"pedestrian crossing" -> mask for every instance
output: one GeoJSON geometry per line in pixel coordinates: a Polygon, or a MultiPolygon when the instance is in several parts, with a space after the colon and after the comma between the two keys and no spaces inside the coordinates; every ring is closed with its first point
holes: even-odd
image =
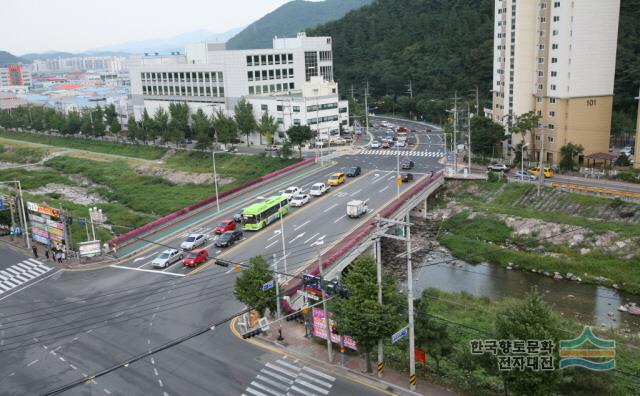
{"type": "Polygon", "coordinates": [[[379,150],[372,149],[367,150],[363,150],[359,153],[362,155],[378,155],[385,156],[383,155],[394,156],[398,155],[403,156],[424,157],[439,158],[444,157],[444,153],[441,151],[422,151],[400,150],[390,149],[386,150],[378,149],[379,150]]]}
{"type": "Polygon", "coordinates": [[[50,271],[52,268],[46,266],[38,260],[29,258],[7,268],[0,270],[0,294],[5,293],[50,271]]]}
{"type": "Polygon", "coordinates": [[[302,365],[297,360],[293,360],[285,358],[272,362],[266,363],[250,384],[245,390],[242,396],[314,396],[329,395],[335,378],[318,370],[302,365]]]}

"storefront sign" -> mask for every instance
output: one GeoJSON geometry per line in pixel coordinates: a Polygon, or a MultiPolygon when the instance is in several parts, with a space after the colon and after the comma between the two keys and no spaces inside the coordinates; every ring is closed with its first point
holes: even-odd
{"type": "Polygon", "coordinates": [[[79,243],[79,253],[80,257],[90,257],[99,256],[101,253],[101,246],[100,241],[91,241],[87,242],[79,243]]]}
{"type": "Polygon", "coordinates": [[[49,206],[39,205],[38,204],[31,202],[27,202],[27,207],[29,211],[45,214],[52,217],[59,218],[61,214],[60,210],[55,208],[47,207],[49,206]]]}
{"type": "MultiPolygon", "coordinates": [[[[324,315],[324,311],[321,309],[313,307],[312,309],[313,327],[312,332],[314,336],[326,339],[326,325],[324,315]]],[[[349,336],[343,336],[344,346],[348,348],[354,350],[358,350],[355,341],[349,336]]],[[[331,336],[332,343],[340,344],[340,336],[332,331],[331,336]]],[[[329,316],[333,316],[331,312],[329,312],[329,316]]],[[[334,326],[330,326],[332,330],[334,326]]]]}

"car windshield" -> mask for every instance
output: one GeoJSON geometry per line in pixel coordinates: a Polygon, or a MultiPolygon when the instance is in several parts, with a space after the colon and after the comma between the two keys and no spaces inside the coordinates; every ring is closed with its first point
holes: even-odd
{"type": "Polygon", "coordinates": [[[226,222],[222,222],[217,225],[220,227],[225,227],[229,224],[226,222]]]}
{"type": "Polygon", "coordinates": [[[314,190],[318,190],[321,189],[321,185],[315,185],[310,189],[314,190]]]}
{"type": "Polygon", "coordinates": [[[302,195],[295,195],[294,197],[293,195],[293,200],[303,200],[304,198],[304,196],[302,195]]]}
{"type": "Polygon", "coordinates": [[[220,236],[221,241],[222,240],[226,240],[231,239],[232,235],[232,233],[228,232],[230,233],[225,233],[220,236]]]}
{"type": "Polygon", "coordinates": [[[199,255],[197,254],[192,252],[188,254],[187,259],[194,259],[199,255]]]}
{"type": "Polygon", "coordinates": [[[350,169],[351,172],[356,172],[357,170],[357,168],[353,167],[351,168],[350,169]]]}
{"type": "Polygon", "coordinates": [[[339,176],[337,175],[331,175],[330,178],[331,180],[335,180],[339,178],[339,176]]]}
{"type": "Polygon", "coordinates": [[[295,192],[296,190],[296,188],[288,188],[290,189],[286,189],[285,192],[287,194],[291,194],[295,192]]]}
{"type": "Polygon", "coordinates": [[[195,241],[196,237],[194,236],[189,236],[186,240],[186,242],[191,242],[195,241]]]}
{"type": "Polygon", "coordinates": [[[162,253],[159,257],[159,259],[164,259],[169,258],[170,254],[168,253],[162,253]]]}

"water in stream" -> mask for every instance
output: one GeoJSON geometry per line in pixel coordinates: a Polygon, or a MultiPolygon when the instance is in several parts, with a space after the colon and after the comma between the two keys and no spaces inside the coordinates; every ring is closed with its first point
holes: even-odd
{"type": "Polygon", "coordinates": [[[485,264],[474,265],[455,259],[442,248],[434,251],[420,263],[414,263],[414,296],[419,297],[425,288],[435,288],[448,292],[465,292],[478,296],[485,296],[495,300],[507,297],[521,297],[534,286],[543,294],[546,302],[565,318],[573,318],[582,323],[597,326],[602,325],[631,330],[633,334],[640,332],[640,316],[634,316],[617,310],[620,305],[630,302],[640,303],[640,296],[629,294],[605,287],[563,280],[559,280],[529,272],[517,270],[508,270],[497,265],[485,264]]]}

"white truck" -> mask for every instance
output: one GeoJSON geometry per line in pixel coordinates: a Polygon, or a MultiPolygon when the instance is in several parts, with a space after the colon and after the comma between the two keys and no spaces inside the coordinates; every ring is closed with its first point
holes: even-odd
{"type": "Polygon", "coordinates": [[[368,207],[366,202],[361,200],[352,200],[347,203],[347,215],[351,218],[357,218],[368,212],[368,207]]]}

